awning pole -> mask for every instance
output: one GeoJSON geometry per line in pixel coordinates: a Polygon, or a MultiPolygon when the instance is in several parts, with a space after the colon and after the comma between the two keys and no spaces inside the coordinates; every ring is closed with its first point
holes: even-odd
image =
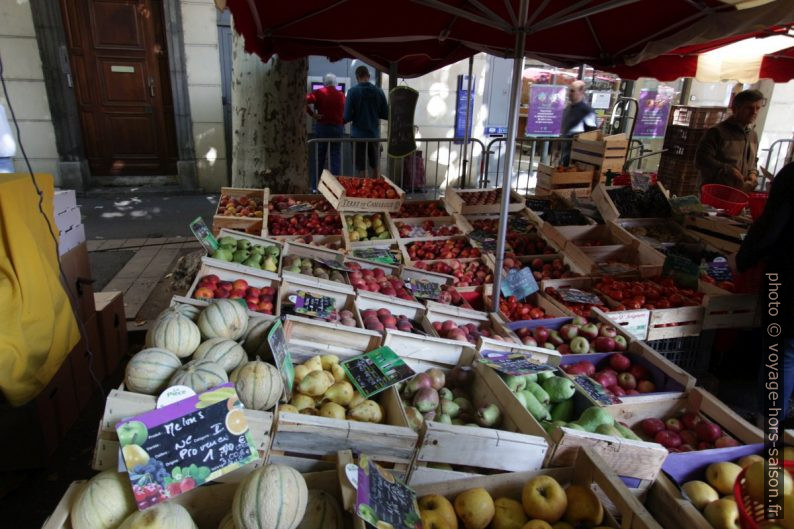
{"type": "Polygon", "coordinates": [[[470,139],[470,134],[469,123],[473,123],[470,116],[472,95],[473,56],[470,56],[468,63],[468,82],[467,91],[466,114],[466,121],[464,127],[464,139],[462,155],[462,172],[460,178],[462,182],[460,187],[465,187],[468,183],[468,146],[470,139]]]}
{"type": "Polygon", "coordinates": [[[515,153],[515,142],[517,133],[521,85],[524,62],[526,23],[528,12],[528,0],[521,0],[519,15],[519,26],[516,33],[516,37],[512,80],[511,85],[507,142],[507,155],[504,167],[500,215],[497,242],[492,299],[492,312],[499,312],[500,291],[506,239],[508,215],[513,175],[513,165],[515,153]]]}

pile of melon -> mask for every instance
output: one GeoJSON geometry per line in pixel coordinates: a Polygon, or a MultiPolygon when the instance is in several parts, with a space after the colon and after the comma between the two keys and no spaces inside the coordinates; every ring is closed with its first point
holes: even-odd
{"type": "MultiPolygon", "coordinates": [[[[343,525],[342,509],[337,500],[329,494],[320,490],[308,489],[304,477],[291,467],[280,465],[265,465],[250,473],[237,487],[228,513],[220,522],[218,529],[341,529],[343,525]]],[[[173,500],[161,503],[142,511],[137,510],[127,474],[107,470],[95,476],[83,485],[70,510],[71,528],[77,529],[197,529],[196,521],[205,525],[205,520],[193,520],[187,509],[173,500]]]]}
{"type": "Polygon", "coordinates": [[[146,348],[135,354],[126,367],[125,376],[125,387],[130,391],[156,396],[170,386],[179,385],[187,386],[199,393],[230,381],[235,384],[238,396],[246,408],[254,410],[267,410],[275,406],[283,391],[283,384],[279,371],[272,365],[257,358],[265,344],[267,331],[273,321],[262,318],[249,318],[246,308],[238,302],[227,299],[218,299],[203,309],[185,304],[180,304],[170,308],[159,315],[146,335],[146,348]]]}

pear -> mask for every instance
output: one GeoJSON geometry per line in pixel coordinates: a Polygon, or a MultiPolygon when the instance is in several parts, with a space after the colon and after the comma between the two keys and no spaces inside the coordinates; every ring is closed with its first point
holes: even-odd
{"type": "Polygon", "coordinates": [[[324,398],[337,404],[343,406],[348,406],[351,402],[355,394],[353,386],[348,381],[341,381],[333,384],[324,394],[324,398]]]}
{"type": "Polygon", "coordinates": [[[262,268],[267,271],[273,272],[277,272],[278,266],[276,259],[270,256],[264,260],[262,268]]]}
{"type": "Polygon", "coordinates": [[[319,415],[319,411],[316,408],[312,407],[308,407],[303,409],[298,412],[301,414],[317,416],[319,415]]]}
{"type": "Polygon", "coordinates": [[[227,249],[223,248],[224,247],[219,247],[212,255],[213,258],[229,262],[233,260],[233,253],[227,249]]]}
{"type": "Polygon", "coordinates": [[[299,392],[312,397],[317,397],[321,396],[330,388],[333,383],[323,371],[319,370],[320,371],[312,371],[304,377],[298,385],[298,390],[299,392]]]}
{"type": "Polygon", "coordinates": [[[336,381],[334,376],[330,371],[324,370],[321,372],[325,375],[328,380],[330,385],[333,385],[336,381]]]}
{"type": "Polygon", "coordinates": [[[321,355],[320,357],[322,369],[324,370],[331,371],[332,366],[338,365],[340,360],[337,355],[321,355]]]}
{"type": "Polygon", "coordinates": [[[297,384],[301,382],[309,372],[309,369],[304,365],[296,365],[294,368],[294,382],[297,384]]]}
{"type": "Polygon", "coordinates": [[[315,402],[313,398],[307,395],[301,394],[299,393],[294,395],[292,399],[290,404],[296,408],[299,411],[305,408],[309,408],[314,407],[315,402]]]}
{"type": "Polygon", "coordinates": [[[230,247],[232,246],[236,248],[237,244],[237,240],[233,237],[229,236],[225,236],[218,239],[218,241],[220,246],[226,246],[230,247]]]}
{"type": "Polygon", "coordinates": [[[346,380],[346,374],[344,370],[341,366],[337,364],[331,367],[331,373],[333,374],[335,382],[340,382],[346,380]]]}
{"type": "Polygon", "coordinates": [[[336,419],[345,420],[345,408],[341,405],[334,402],[329,401],[322,405],[319,411],[320,416],[336,419]]]}
{"type": "Polygon", "coordinates": [[[320,356],[315,356],[305,361],[302,365],[306,366],[309,372],[317,371],[321,371],[323,369],[320,356]]]}
{"type": "Polygon", "coordinates": [[[284,412],[285,413],[299,413],[299,409],[295,406],[291,404],[281,404],[278,408],[278,412],[280,413],[284,412]]]}
{"type": "Polygon", "coordinates": [[[365,401],[364,397],[357,391],[355,391],[353,397],[350,402],[348,406],[350,408],[354,408],[356,407],[365,401]]]}
{"type": "Polygon", "coordinates": [[[378,403],[371,400],[364,400],[362,403],[355,407],[348,410],[347,415],[348,418],[356,421],[378,423],[382,422],[383,418],[383,413],[378,403]]]}
{"type": "Polygon", "coordinates": [[[237,242],[237,248],[240,250],[251,250],[252,244],[249,239],[238,239],[237,242]]]}
{"type": "Polygon", "coordinates": [[[259,269],[260,268],[260,263],[252,256],[241,263],[245,266],[246,266],[259,269]]]}

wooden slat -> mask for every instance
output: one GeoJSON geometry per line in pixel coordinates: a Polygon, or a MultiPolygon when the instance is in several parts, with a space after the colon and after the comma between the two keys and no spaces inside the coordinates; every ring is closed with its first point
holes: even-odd
{"type": "Polygon", "coordinates": [[[102,245],[103,245],[108,241],[104,240],[88,240],[87,243],[87,250],[89,253],[97,250],[100,249],[102,245]]]}

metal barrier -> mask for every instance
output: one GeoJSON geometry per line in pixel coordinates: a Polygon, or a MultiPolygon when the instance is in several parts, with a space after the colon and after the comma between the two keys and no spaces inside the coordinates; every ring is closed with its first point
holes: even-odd
{"type": "MultiPolygon", "coordinates": [[[[563,149],[566,144],[570,145],[574,141],[570,138],[529,137],[531,138],[516,138],[515,147],[518,151],[514,159],[514,169],[515,177],[512,184],[513,189],[522,194],[529,194],[529,189],[534,189],[537,181],[537,167],[539,163],[550,165],[556,165],[561,158],[563,149]]],[[[478,185],[479,188],[497,187],[501,181],[504,168],[502,159],[506,151],[506,138],[502,137],[493,139],[487,146],[485,162],[478,185]]]]}
{"type": "Polygon", "coordinates": [[[316,189],[321,168],[330,167],[330,155],[335,146],[338,150],[340,170],[338,174],[362,174],[364,168],[374,168],[377,174],[385,174],[408,193],[436,198],[449,186],[466,188],[479,180],[479,170],[485,147],[479,139],[469,138],[471,148],[467,149],[464,160],[464,140],[460,138],[416,138],[417,151],[405,158],[391,158],[386,155],[386,138],[377,139],[353,138],[344,138],[313,138],[307,142],[309,157],[309,167],[312,190],[316,189]],[[366,148],[365,144],[376,144],[376,160],[371,164],[372,148],[366,148]]]}
{"type": "Polygon", "coordinates": [[[794,160],[794,139],[780,139],[773,142],[767,150],[768,152],[766,162],[764,166],[770,173],[774,175],[784,166],[794,160]]]}

